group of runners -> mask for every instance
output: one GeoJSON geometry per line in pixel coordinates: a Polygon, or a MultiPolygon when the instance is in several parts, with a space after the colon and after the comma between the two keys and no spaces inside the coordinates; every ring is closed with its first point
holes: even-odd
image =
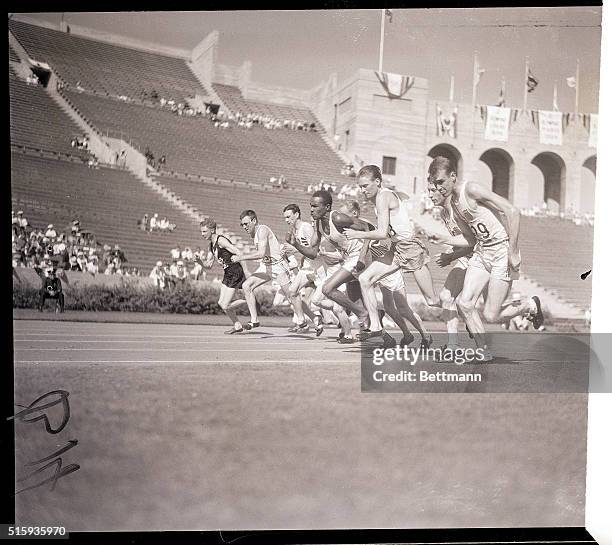
{"type": "Polygon", "coordinates": [[[367,200],[375,205],[376,225],[361,218],[358,201],[349,201],[334,209],[332,195],[326,191],[314,191],[310,201],[310,221],[303,220],[299,206],[289,203],[282,212],[290,229],[281,243],[269,227],[260,223],[253,209],[240,213],[240,225],[253,240],[255,250],[243,253],[226,237],[217,233],[215,221],[210,217],[201,222],[201,234],[209,243],[209,251],[203,266],[210,267],[216,259],[225,269],[218,303],[234,324],[227,334],[237,334],[260,327],[255,289],[274,280],[293,308],[296,322],[290,331],[300,333],[310,332],[309,319],[317,337],[323,332],[322,310],[332,311],[341,330],[337,340],[344,345],[379,337],[383,347],[394,347],[398,342],[382,327],[385,314],[403,331],[400,345],[410,345],[416,339],[412,331],[418,332],[423,349],[431,346],[432,338],[420,318],[409,306],[403,274],[411,272],[428,306],[441,308],[448,334],[447,350],[460,349],[458,333],[460,317],[477,348],[481,348],[486,360],[493,358],[487,345],[484,323],[505,322],[517,315],[526,315],[538,329],[544,323],[540,300],[536,295],[521,304],[504,305],[513,280],[517,279],[521,262],[518,240],[520,213],[509,201],[477,183],[458,181],[456,165],[447,157],[438,156],[433,159],[428,170],[428,192],[435,205],[440,207],[446,230],[425,232],[430,241],[451,247],[434,258],[440,267],[450,267],[443,289],[437,294],[428,264],[430,260],[428,249],[417,236],[419,228],[411,218],[408,195],[384,187],[380,168],[374,165],[363,166],[355,180],[367,200]],[[243,326],[236,314],[236,309],[246,302],[251,319],[243,326]],[[356,317],[359,333],[354,335],[350,314],[356,317]],[[250,272],[246,262],[259,262],[258,268],[250,272]],[[485,298],[482,313],[476,306],[482,294],[485,298]],[[245,299],[234,299],[235,291],[241,288],[245,299]]]}

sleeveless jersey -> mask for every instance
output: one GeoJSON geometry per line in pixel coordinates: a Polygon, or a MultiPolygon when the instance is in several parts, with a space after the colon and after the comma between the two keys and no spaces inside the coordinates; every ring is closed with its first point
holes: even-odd
{"type": "Polygon", "coordinates": [[[490,209],[484,206],[477,204],[475,208],[471,208],[468,203],[465,194],[466,183],[461,188],[457,203],[451,196],[451,204],[454,212],[460,216],[470,227],[476,238],[482,247],[488,247],[508,240],[508,235],[504,227],[500,221],[490,209]]]}
{"type": "Polygon", "coordinates": [[[363,245],[363,241],[358,239],[354,240],[348,240],[345,235],[338,231],[333,222],[333,215],[335,211],[331,211],[329,218],[329,227],[330,231],[329,235],[325,234],[321,225],[319,223],[319,230],[322,237],[327,240],[342,253],[345,257],[354,256],[359,254],[363,245]]]}
{"type": "MultiPolygon", "coordinates": [[[[300,244],[305,247],[310,247],[314,233],[314,229],[312,225],[308,222],[302,221],[299,227],[295,233],[295,237],[300,244]]],[[[303,261],[302,268],[305,269],[310,269],[312,265],[312,260],[305,257],[303,261]]]]}
{"type": "Polygon", "coordinates": [[[264,257],[262,258],[261,263],[268,265],[273,265],[281,262],[282,261],[280,244],[274,234],[268,226],[262,224],[257,226],[255,233],[254,240],[256,246],[259,250],[260,246],[259,241],[264,239],[265,234],[269,233],[268,243],[266,245],[264,257]]]}
{"type": "Polygon", "coordinates": [[[414,239],[416,235],[414,224],[410,217],[411,204],[407,199],[403,199],[393,191],[387,188],[382,188],[379,192],[390,192],[398,199],[398,208],[390,210],[389,237],[392,242],[407,241],[414,239]]]}
{"type": "Polygon", "coordinates": [[[215,243],[210,242],[210,250],[216,258],[218,262],[222,265],[224,269],[233,263],[231,261],[231,256],[235,255],[226,248],[219,247],[218,243],[220,238],[224,238],[230,242],[228,238],[220,234],[217,238],[215,243]]]}

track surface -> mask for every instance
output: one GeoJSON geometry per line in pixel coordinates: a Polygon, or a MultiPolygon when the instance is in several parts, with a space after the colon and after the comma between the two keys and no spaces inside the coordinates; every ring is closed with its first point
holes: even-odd
{"type": "MultiPolygon", "coordinates": [[[[336,330],[327,330],[320,339],[266,327],[240,336],[224,337],[222,326],[86,323],[18,320],[14,322],[15,370],[15,402],[24,406],[48,391],[61,389],[70,392],[71,419],[58,435],[47,434],[42,423],[16,422],[16,476],[24,476],[37,467],[25,464],[46,457],[75,438],[79,444],[61,455],[63,464],[78,463],[81,469],[60,479],[53,491],[46,485],[17,495],[17,524],[64,525],[70,531],[105,531],[229,529],[437,527],[470,526],[580,526],[584,524],[587,395],[578,394],[361,394],[359,351],[356,346],[335,344],[336,330]]],[[[542,342],[529,354],[531,361],[554,362],[542,342]]],[[[62,413],[58,405],[47,412],[53,424],[60,421],[62,413]]],[[[18,484],[17,489],[41,481],[40,475],[18,484]]],[[[517,358],[517,346],[508,346],[506,356],[517,358]]]]}

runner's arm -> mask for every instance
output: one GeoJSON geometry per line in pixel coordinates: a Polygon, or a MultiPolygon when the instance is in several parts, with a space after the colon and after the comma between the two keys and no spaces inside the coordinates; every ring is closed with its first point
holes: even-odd
{"type": "Polygon", "coordinates": [[[259,260],[264,258],[265,254],[265,250],[269,243],[269,239],[271,232],[269,229],[267,229],[263,238],[259,238],[257,246],[255,251],[246,253],[238,253],[232,256],[232,262],[238,262],[252,260],[259,260]]]}
{"type": "Polygon", "coordinates": [[[345,234],[349,240],[355,239],[374,240],[383,240],[389,238],[390,211],[390,207],[392,195],[390,192],[385,192],[377,199],[376,206],[378,221],[377,226],[374,230],[365,232],[354,227],[345,230],[345,234]]]}

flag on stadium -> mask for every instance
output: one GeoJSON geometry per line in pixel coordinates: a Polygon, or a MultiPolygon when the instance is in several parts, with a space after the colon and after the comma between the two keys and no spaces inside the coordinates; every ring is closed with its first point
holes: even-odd
{"type": "Polygon", "coordinates": [[[397,74],[376,71],[375,73],[389,99],[395,99],[402,98],[415,83],[415,77],[411,76],[405,76],[397,74]]]}
{"type": "Polygon", "coordinates": [[[557,86],[556,82],[554,86],[553,101],[553,111],[559,111],[558,101],[557,92],[557,86]]]}
{"type": "Polygon", "coordinates": [[[576,78],[573,76],[566,78],[567,85],[571,88],[576,88],[576,78]]]}
{"type": "Polygon", "coordinates": [[[497,107],[505,107],[505,79],[502,79],[502,82],[498,100],[497,105],[497,107]]]}
{"type": "Polygon", "coordinates": [[[535,77],[531,71],[531,69],[529,69],[526,83],[527,87],[527,92],[529,93],[533,92],[536,88],[539,82],[539,80],[535,78],[535,77]]]}
{"type": "Polygon", "coordinates": [[[392,10],[388,9],[385,9],[385,16],[388,17],[389,21],[389,23],[392,23],[392,10]]]}

